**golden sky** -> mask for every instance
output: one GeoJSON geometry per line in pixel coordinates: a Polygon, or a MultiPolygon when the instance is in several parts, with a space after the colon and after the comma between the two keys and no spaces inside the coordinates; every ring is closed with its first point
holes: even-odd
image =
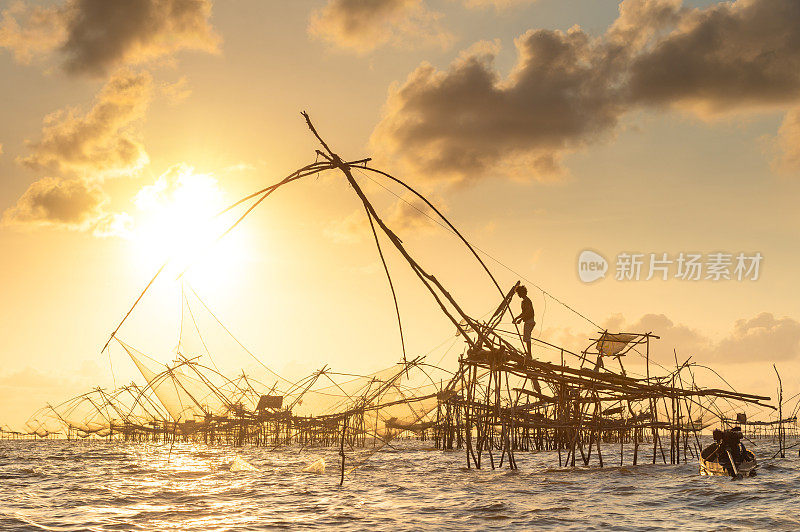
{"type": "MultiPolygon", "coordinates": [[[[318,147],[298,112],[306,109],[330,145],[345,158],[374,157],[374,165],[398,175],[428,195],[482,252],[501,283],[509,287],[520,278],[530,288],[538,318],[536,337],[580,348],[598,329],[572,308],[602,327],[662,334],[653,356],[664,365],[677,357],[715,366],[739,390],[775,396],[774,361],[782,372],[786,397],[799,391],[800,307],[797,292],[800,167],[800,6],[793,0],[686,1],[670,0],[420,0],[216,1],[13,0],[0,2],[0,295],[0,424],[19,425],[37,407],[89,389],[137,379],[134,366],[112,344],[111,361],[99,349],[162,261],[172,256],[176,264],[160,278],[119,333],[123,340],[165,363],[173,358],[181,324],[180,266],[192,261],[187,280],[248,348],[279,372],[295,377],[328,363],[340,371],[371,372],[396,362],[401,354],[391,296],[359,203],[340,174],[309,177],[275,192],[218,246],[209,242],[243,210],[212,220],[217,210],[313,161],[318,147]],[[615,280],[615,262],[619,253],[763,255],[758,280],[662,279],[615,280]],[[586,284],[578,278],[577,258],[584,249],[598,252],[611,264],[605,279],[586,284]]],[[[474,317],[495,308],[498,294],[454,238],[415,209],[420,206],[394,185],[355,173],[381,212],[427,269],[443,280],[474,317]]],[[[452,365],[460,349],[453,330],[395,253],[389,253],[410,355],[423,354],[452,365]]],[[[254,364],[239,351],[221,349],[214,361],[230,373],[254,364]]],[[[709,374],[697,376],[711,387],[722,384],[709,374]]]]}

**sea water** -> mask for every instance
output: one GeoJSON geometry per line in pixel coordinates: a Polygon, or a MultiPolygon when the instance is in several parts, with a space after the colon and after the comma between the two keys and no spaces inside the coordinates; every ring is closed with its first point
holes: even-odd
{"type": "Polygon", "coordinates": [[[700,477],[696,460],[678,465],[652,464],[652,446],[640,448],[640,465],[619,465],[618,447],[603,446],[605,467],[560,469],[556,452],[516,453],[518,470],[492,469],[485,454],[483,470],[467,469],[465,451],[436,451],[427,442],[399,441],[375,454],[340,485],[340,460],[337,449],[211,447],[184,443],[153,445],[112,441],[0,440],[0,529],[61,531],[160,530],[202,531],[283,529],[342,530],[688,530],[800,530],[800,461],[796,448],[787,451],[787,458],[770,460],[776,445],[764,440],[749,445],[763,462],[757,477],[734,481],[726,477],[700,477]],[[322,458],[328,464],[324,474],[305,473],[301,469],[322,458]],[[236,456],[255,466],[256,470],[230,471],[236,456]]]}

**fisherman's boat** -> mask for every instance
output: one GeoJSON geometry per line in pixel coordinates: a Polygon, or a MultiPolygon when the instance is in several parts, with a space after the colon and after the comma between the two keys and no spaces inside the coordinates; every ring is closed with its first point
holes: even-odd
{"type": "MultiPolygon", "coordinates": [[[[701,476],[729,476],[729,474],[721,463],[714,461],[708,461],[702,458],[701,457],[699,471],[701,476]]],[[[757,461],[754,455],[748,451],[748,459],[736,465],[736,469],[743,477],[754,476],[758,467],[757,461]]]]}

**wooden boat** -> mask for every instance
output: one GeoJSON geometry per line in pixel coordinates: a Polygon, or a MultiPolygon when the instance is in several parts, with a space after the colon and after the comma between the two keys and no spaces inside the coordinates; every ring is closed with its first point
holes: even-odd
{"type": "MultiPolygon", "coordinates": [[[[699,471],[701,476],[729,476],[729,474],[719,462],[703,460],[701,457],[699,471]]],[[[744,477],[753,476],[755,475],[758,464],[755,456],[750,453],[752,460],[747,460],[737,465],[737,471],[744,477]]]]}

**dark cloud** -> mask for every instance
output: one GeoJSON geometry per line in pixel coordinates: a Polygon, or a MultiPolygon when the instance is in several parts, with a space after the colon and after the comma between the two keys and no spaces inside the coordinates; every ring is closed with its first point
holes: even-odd
{"type": "Polygon", "coordinates": [[[136,64],[172,54],[185,49],[216,51],[220,40],[210,25],[212,0],[68,0],[54,7],[45,8],[19,3],[3,12],[3,20],[0,26],[0,45],[11,49],[20,60],[28,60],[32,57],[57,51],[62,54],[64,67],[68,72],[78,74],[103,75],[119,66],[136,64]]]}
{"type": "Polygon", "coordinates": [[[4,224],[23,225],[32,225],[61,226],[73,229],[83,229],[94,224],[103,217],[102,206],[107,200],[105,194],[95,185],[83,180],[61,180],[53,178],[43,178],[31,184],[15,206],[5,211],[3,218],[4,224]]]}
{"type": "Polygon", "coordinates": [[[119,65],[137,63],[185,49],[216,51],[219,39],[209,24],[212,5],[210,0],[75,0],[71,5],[71,19],[68,28],[68,36],[61,49],[66,54],[65,66],[70,72],[102,74],[119,65]]]}
{"type": "Polygon", "coordinates": [[[30,144],[33,154],[20,160],[23,164],[34,169],[58,170],[62,172],[76,172],[92,178],[99,179],[110,174],[131,172],[142,167],[148,159],[144,149],[131,130],[131,124],[143,116],[151,97],[152,89],[152,78],[147,72],[135,73],[123,70],[112,76],[97,96],[91,109],[83,115],[73,108],[56,112],[46,117],[41,139],[30,144]]]}
{"type": "Polygon", "coordinates": [[[620,5],[620,15],[602,36],[594,38],[575,27],[566,32],[555,30],[530,30],[516,40],[518,59],[511,73],[503,78],[493,65],[498,46],[482,43],[466,51],[444,72],[425,63],[416,69],[405,82],[391,91],[381,121],[373,132],[372,143],[377,154],[401,160],[409,171],[429,178],[474,179],[497,173],[544,180],[560,174],[562,155],[613,134],[622,115],[636,108],[680,107],[704,115],[766,107],[779,108],[800,100],[800,4],[795,0],[742,0],[689,10],[675,0],[627,0],[620,5]]]}
{"type": "Polygon", "coordinates": [[[696,107],[702,113],[718,113],[750,106],[771,106],[797,101],[800,96],[800,3],[795,0],[740,0],[712,5],[704,9],[688,10],[683,12],[674,31],[649,46],[646,51],[637,55],[630,64],[629,83],[630,97],[634,103],[696,107]]]}
{"type": "Polygon", "coordinates": [[[336,46],[361,53],[367,52],[387,44],[399,47],[417,47],[423,45],[448,46],[452,40],[452,36],[439,25],[440,14],[430,10],[422,0],[329,0],[325,6],[312,12],[308,29],[309,33],[336,46]]]}
{"type": "Polygon", "coordinates": [[[506,173],[531,173],[539,177],[557,174],[562,153],[593,140],[613,128],[621,111],[617,93],[610,84],[604,60],[588,36],[578,28],[567,32],[544,30],[530,31],[517,40],[518,62],[509,78],[503,80],[492,66],[498,46],[483,42],[466,52],[444,73],[425,63],[414,71],[402,86],[391,93],[385,109],[385,115],[373,134],[372,143],[378,155],[398,155],[415,173],[423,173],[432,178],[468,179],[482,177],[504,165],[506,173]]]}

